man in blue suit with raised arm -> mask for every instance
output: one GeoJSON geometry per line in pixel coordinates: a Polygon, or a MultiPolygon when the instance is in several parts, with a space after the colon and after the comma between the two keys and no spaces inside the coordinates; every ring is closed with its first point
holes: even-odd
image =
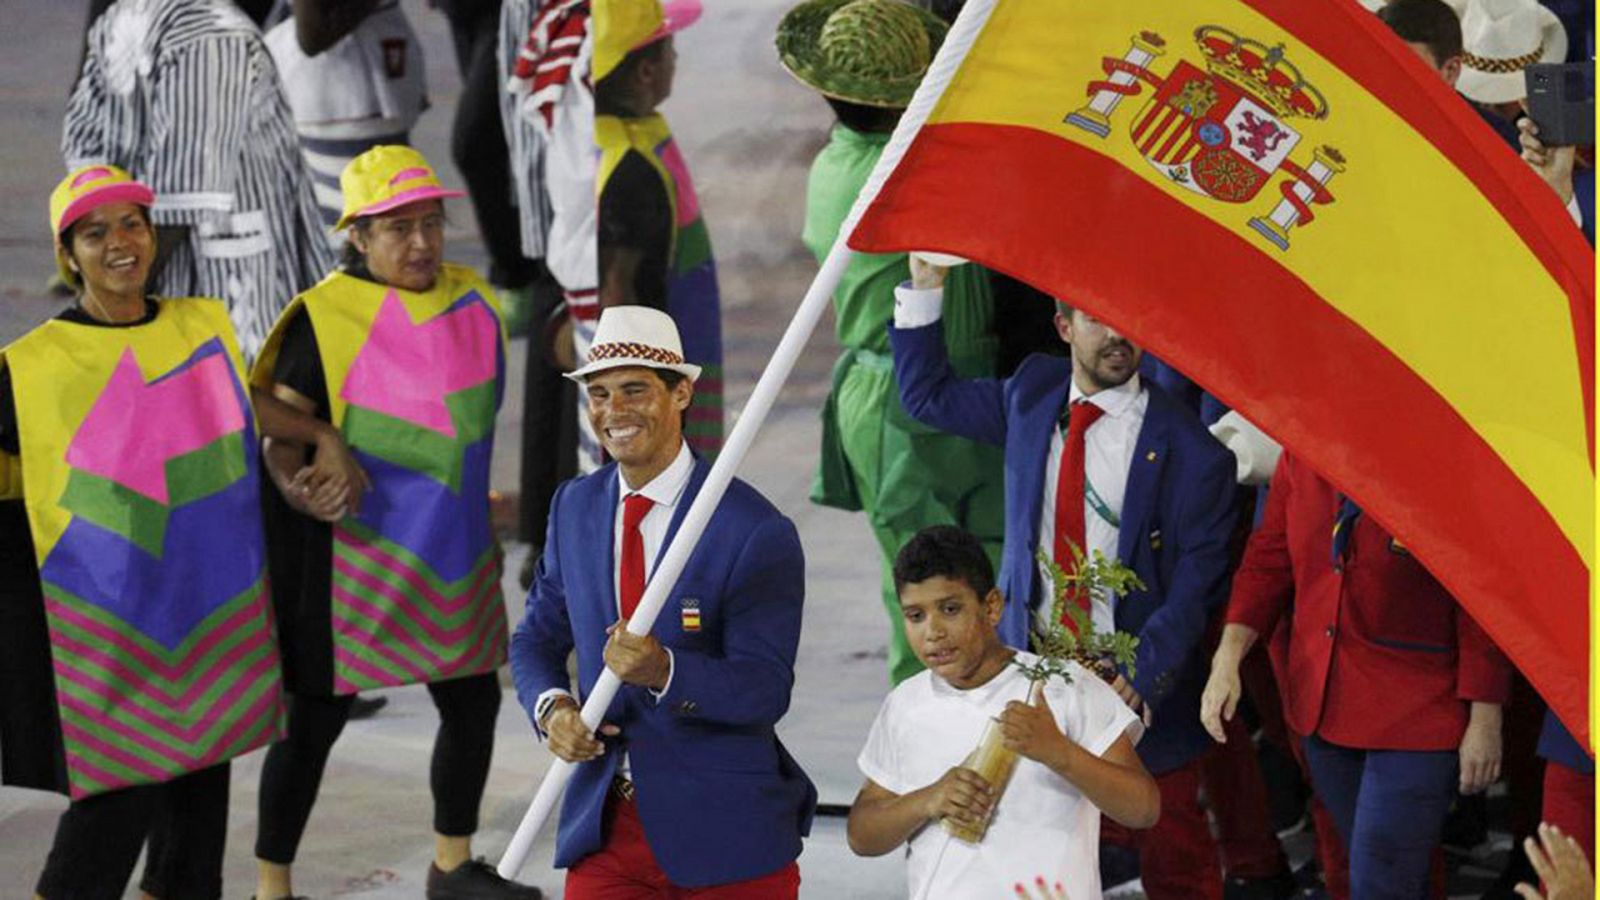
{"type": "Polygon", "coordinates": [[[1143,887],[1152,900],[1222,897],[1217,850],[1198,800],[1200,758],[1210,747],[1197,713],[1207,671],[1203,648],[1208,619],[1227,600],[1228,542],[1234,523],[1234,460],[1189,412],[1137,375],[1142,351],[1109,326],[1061,303],[1054,324],[1072,359],[1034,354],[1008,379],[957,379],[946,358],[939,321],[944,271],[913,258],[913,282],[898,289],[891,339],[902,404],[910,415],[929,426],[1005,447],[1006,538],[999,581],[1006,600],[1000,636],[1014,647],[1025,648],[1033,624],[1051,611],[1036,555],[1039,548],[1070,571],[1071,545],[1119,560],[1137,573],[1147,587],[1089,605],[1096,629],[1129,631],[1140,639],[1133,673],[1115,672],[1112,687],[1152,724],[1137,749],[1162,791],[1162,815],[1155,828],[1127,836],[1140,850],[1143,887]]]}
{"type": "Polygon", "coordinates": [[[675,896],[688,891],[705,900],[793,900],[799,892],[797,858],[815,806],[816,790],[773,733],[790,700],[804,593],[804,559],[795,526],[746,483],[732,481],[648,637],[625,632],[648,578],[708,475],[709,464],[690,453],[681,426],[700,368],[685,362],[677,329],[667,314],[647,307],[617,306],[603,312],[585,365],[570,376],[582,385],[592,426],[614,462],[560,487],[553,501],[546,545],[510,653],[519,699],[556,756],[578,764],[563,802],[554,864],[569,869],[565,889],[568,900],[675,896]],[[624,682],[595,738],[582,723],[565,662],[576,648],[579,698],[589,693],[606,665],[624,682]]]}

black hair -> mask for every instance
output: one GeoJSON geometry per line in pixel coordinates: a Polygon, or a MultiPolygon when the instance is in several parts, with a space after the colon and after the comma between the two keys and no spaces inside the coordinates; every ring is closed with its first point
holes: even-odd
{"type": "Polygon", "coordinates": [[[840,123],[855,131],[865,133],[888,133],[893,131],[903,113],[903,109],[880,107],[860,104],[825,96],[824,98],[840,123]]]}
{"type": "Polygon", "coordinates": [[[1461,56],[1463,51],[1463,37],[1459,19],[1455,11],[1441,0],[1394,0],[1377,11],[1378,16],[1403,42],[1424,44],[1432,56],[1436,65],[1441,66],[1450,59],[1461,56]]]}
{"type": "MultiPolygon", "coordinates": [[[[365,254],[358,248],[353,240],[349,240],[348,236],[342,248],[339,263],[339,268],[352,275],[372,281],[365,254]]],[[[356,229],[364,235],[370,230],[370,217],[362,216],[352,220],[349,227],[356,229]]]]}
{"type": "Polygon", "coordinates": [[[674,390],[678,384],[686,380],[688,376],[676,370],[661,368],[653,368],[653,370],[664,384],[668,391],[674,390]]]}
{"type": "Polygon", "coordinates": [[[645,62],[659,59],[664,52],[669,42],[661,38],[627,54],[612,71],[594,85],[595,113],[605,115],[615,115],[625,117],[632,114],[634,103],[633,93],[635,89],[634,75],[645,62]]]}
{"type": "Polygon", "coordinates": [[[893,566],[893,574],[896,591],[901,591],[906,585],[918,583],[936,577],[943,577],[967,584],[981,600],[994,588],[994,569],[978,538],[970,532],[956,526],[934,525],[917,532],[897,553],[893,566]]]}
{"type": "Polygon", "coordinates": [[[964,6],[965,0],[932,0],[928,7],[932,13],[948,24],[952,25],[964,6]]]}

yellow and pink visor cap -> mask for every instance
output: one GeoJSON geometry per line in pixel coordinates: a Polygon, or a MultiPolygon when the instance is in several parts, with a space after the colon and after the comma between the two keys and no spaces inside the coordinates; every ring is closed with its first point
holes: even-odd
{"type": "Polygon", "coordinates": [[[611,73],[628,54],[692,25],[701,17],[703,10],[701,0],[669,0],[665,3],[654,0],[596,0],[592,16],[595,26],[595,40],[591,79],[597,83],[611,73]]]}
{"type": "Polygon", "coordinates": [[[155,193],[146,185],[137,181],[125,170],[112,165],[94,164],[77,168],[68,174],[54,189],[50,197],[50,220],[53,234],[58,238],[64,230],[97,208],[112,203],[129,202],[148,207],[154,203],[155,193]]]}
{"type": "Polygon", "coordinates": [[[334,226],[335,231],[345,229],[357,218],[382,214],[412,203],[433,199],[444,199],[465,196],[462,191],[443,188],[434,170],[420,153],[411,147],[399,145],[381,145],[367,150],[347,164],[340,176],[340,185],[344,203],[343,213],[334,226]]]}

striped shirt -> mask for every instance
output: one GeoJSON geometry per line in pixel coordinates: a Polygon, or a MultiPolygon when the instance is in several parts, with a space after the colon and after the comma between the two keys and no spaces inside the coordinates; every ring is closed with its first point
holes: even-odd
{"type": "Polygon", "coordinates": [[[545,144],[537,128],[519,113],[522,96],[503,87],[510,79],[518,54],[528,37],[537,4],[534,0],[505,0],[501,8],[497,52],[501,117],[511,161],[513,200],[518,212],[522,254],[529,259],[543,259],[546,255],[546,240],[552,215],[548,195],[544,188],[545,144]]]}
{"type": "Polygon", "coordinates": [[[211,296],[226,299],[244,353],[251,359],[289,299],[316,283],[334,262],[320,222],[291,116],[274,67],[256,26],[228,0],[117,0],[90,30],[83,70],[68,105],[61,147],[68,168],[93,163],[118,164],[152,187],[158,198],[151,215],[158,225],[190,227],[188,245],[177,248],[152,292],[164,296],[211,296]]]}

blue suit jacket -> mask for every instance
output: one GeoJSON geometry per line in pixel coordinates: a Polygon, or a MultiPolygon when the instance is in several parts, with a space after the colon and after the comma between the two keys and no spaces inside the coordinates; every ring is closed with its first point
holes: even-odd
{"type": "MultiPolygon", "coordinates": [[[[1235,465],[1232,457],[1195,418],[1154,385],[1145,383],[1150,396],[1124,495],[1117,556],[1138,574],[1148,588],[1119,598],[1114,609],[1116,628],[1139,636],[1133,687],[1152,707],[1155,723],[1137,747],[1147,769],[1159,775],[1197,757],[1213,743],[1199,722],[1199,702],[1209,662],[1203,651],[1208,621],[1227,602],[1230,536],[1235,518],[1235,465]]],[[[1049,442],[1069,393],[1071,365],[1068,359],[1037,354],[1027,358],[1009,379],[958,379],[946,360],[940,324],[890,332],[902,403],[909,414],[932,427],[1005,447],[1006,537],[998,583],[1007,600],[999,631],[1007,644],[1026,649],[1033,609],[1041,595],[1036,557],[1049,442]]]]}
{"type": "MultiPolygon", "coordinates": [[[[795,526],[752,488],[737,479],[729,487],[656,622],[653,634],[674,653],[673,678],[659,701],[644,687],[624,684],[604,717],[623,731],[600,759],[578,765],[563,801],[554,865],[567,868],[602,847],[602,809],[623,750],[629,755],[638,814],[657,861],[674,885],[697,887],[740,881],[771,873],[797,858],[815,806],[816,789],[775,736],[774,727],[788,708],[802,615],[804,560],[795,526]],[[683,611],[694,606],[698,600],[699,628],[685,631],[683,611]]],[[[618,619],[612,555],[618,478],[614,464],[563,484],[553,499],[545,551],[509,652],[519,698],[531,717],[538,696],[549,688],[570,688],[566,665],[569,651],[576,647],[580,696],[589,695],[604,665],[605,629],[618,619]]],[[[676,506],[664,552],[710,468],[697,458],[682,501],[676,506]]]]}

